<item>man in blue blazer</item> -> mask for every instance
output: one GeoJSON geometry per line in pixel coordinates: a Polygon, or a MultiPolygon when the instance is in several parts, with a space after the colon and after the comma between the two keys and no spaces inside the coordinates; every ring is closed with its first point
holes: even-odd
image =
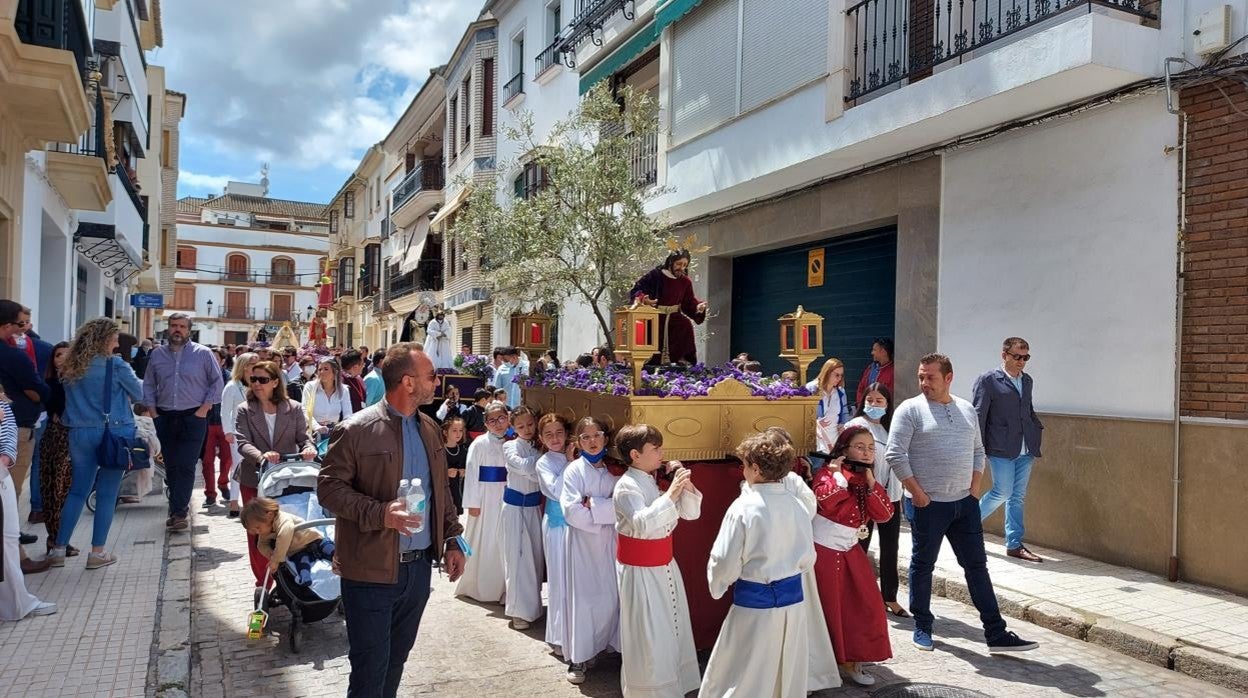
{"type": "Polygon", "coordinates": [[[1041,457],[1041,438],[1043,427],[1033,407],[1033,379],[1023,371],[1030,358],[1028,342],[1018,336],[1004,339],[1002,350],[1002,366],[979,376],[974,384],[973,402],[977,412],[984,445],[992,471],[992,489],[980,502],[981,518],[986,518],[1004,503],[1006,547],[1008,556],[1031,562],[1042,562],[1041,558],[1023,546],[1024,528],[1024,501],[1034,459],[1041,457]]]}

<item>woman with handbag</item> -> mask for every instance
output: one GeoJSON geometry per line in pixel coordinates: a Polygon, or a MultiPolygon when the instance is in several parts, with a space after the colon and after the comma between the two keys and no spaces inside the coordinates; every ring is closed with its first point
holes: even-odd
{"type": "MultiPolygon", "coordinates": [[[[305,460],[313,460],[317,453],[310,439],[304,414],[299,404],[287,398],[281,370],[275,362],[261,361],[251,368],[248,378],[247,402],[238,408],[235,417],[235,439],[242,459],[237,471],[243,506],[258,495],[260,473],[263,466],[278,463],[283,454],[300,453],[305,460]]],[[[263,583],[269,562],[257,549],[257,537],[248,534],[249,562],[258,586],[263,583]]]]}
{"type": "Polygon", "coordinates": [[[86,569],[97,569],[117,562],[117,555],[104,551],[115,510],[120,484],[129,461],[121,459],[137,437],[132,404],[142,400],[142,385],[129,365],[113,352],[118,347],[119,327],[111,318],[97,318],[84,324],[75,335],[61,377],[65,390],[66,404],[62,422],[68,428],[72,475],[70,491],[62,510],[61,525],[55,546],[49,551],[48,558],[53,567],[64,566],[67,546],[93,485],[97,492],[97,506],[94,517],[91,550],[87,557],[86,569]]]}
{"type": "Polygon", "coordinates": [[[329,433],[333,425],[344,420],[353,414],[353,408],[348,388],[343,381],[340,366],[337,360],[331,358],[321,359],[317,365],[315,379],[307,381],[303,387],[303,406],[308,427],[313,438],[317,443],[318,450],[323,451],[323,444],[327,445],[329,433]]]}

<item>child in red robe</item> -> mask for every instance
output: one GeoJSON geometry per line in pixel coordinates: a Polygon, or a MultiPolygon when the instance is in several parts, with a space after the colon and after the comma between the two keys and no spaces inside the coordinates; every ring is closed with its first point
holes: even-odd
{"type": "Polygon", "coordinates": [[[816,554],[815,575],[822,607],[838,664],[845,675],[856,683],[869,687],[876,680],[863,670],[860,663],[884,661],[892,656],[884,605],[876,586],[875,575],[866,554],[857,543],[867,536],[867,519],[883,524],[892,517],[892,504],[885,489],[875,481],[872,470],[875,444],[871,434],[865,427],[853,426],[841,431],[831,453],[833,460],[815,474],[814,485],[818,514],[814,519],[814,534],[816,554]]]}

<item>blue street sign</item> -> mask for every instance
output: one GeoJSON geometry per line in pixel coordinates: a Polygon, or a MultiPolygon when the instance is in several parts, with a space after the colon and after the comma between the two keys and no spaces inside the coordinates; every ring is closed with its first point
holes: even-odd
{"type": "Polygon", "coordinates": [[[163,295],[158,293],[138,293],[130,295],[130,305],[137,308],[160,309],[164,309],[164,304],[163,295]]]}

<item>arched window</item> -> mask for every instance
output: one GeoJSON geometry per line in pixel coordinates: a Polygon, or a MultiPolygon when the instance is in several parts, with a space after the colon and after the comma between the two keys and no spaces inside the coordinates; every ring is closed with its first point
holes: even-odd
{"type": "Polygon", "coordinates": [[[254,281],[250,274],[249,263],[247,256],[241,253],[234,252],[227,255],[226,262],[226,280],[239,282],[246,281],[254,281]]]}
{"type": "Polygon", "coordinates": [[[276,257],[271,260],[270,283],[274,284],[293,285],[297,283],[295,276],[295,265],[292,259],[285,257],[276,257]]]}

